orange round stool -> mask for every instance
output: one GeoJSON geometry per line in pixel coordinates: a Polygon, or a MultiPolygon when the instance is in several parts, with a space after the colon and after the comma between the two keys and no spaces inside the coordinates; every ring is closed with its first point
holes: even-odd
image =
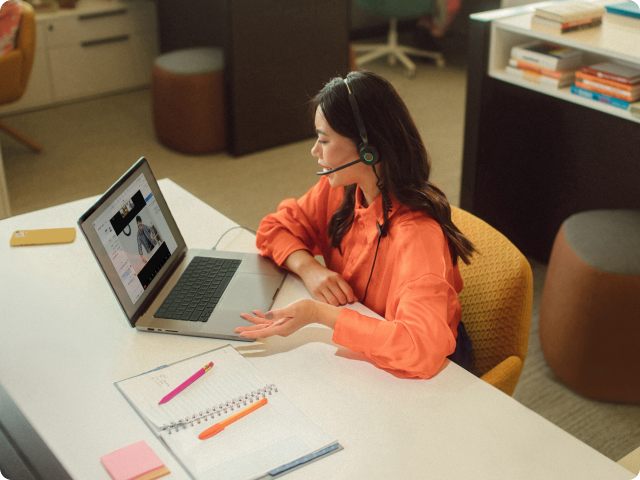
{"type": "Polygon", "coordinates": [[[593,210],[576,214],[565,220],[554,242],[542,295],[539,324],[539,333],[543,353],[549,365],[558,378],[577,393],[598,400],[640,403],[640,210],[593,210]]]}
{"type": "Polygon", "coordinates": [[[159,141],[170,148],[184,153],[195,154],[208,153],[224,149],[226,145],[224,94],[224,61],[222,48],[203,47],[190,49],[178,50],[159,56],[155,61],[152,78],[152,95],[154,126],[159,141]]]}

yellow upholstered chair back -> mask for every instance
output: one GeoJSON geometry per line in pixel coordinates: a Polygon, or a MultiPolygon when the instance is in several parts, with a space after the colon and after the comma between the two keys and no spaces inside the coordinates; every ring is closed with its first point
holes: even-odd
{"type": "Polygon", "coordinates": [[[452,206],[452,221],[474,244],[478,252],[474,255],[470,266],[460,262],[460,270],[464,283],[464,288],[459,297],[462,307],[462,320],[472,342],[471,372],[509,395],[513,393],[523,367],[527,351],[532,307],[533,283],[531,268],[526,258],[506,237],[482,220],[463,210],[452,206]]]}
{"type": "Polygon", "coordinates": [[[34,11],[32,6],[29,3],[22,1],[22,14],[19,28],[17,33],[15,49],[6,55],[0,57],[0,100],[0,105],[16,101],[21,98],[26,88],[33,64],[35,52],[35,42],[36,28],[34,11]]]}
{"type": "MultiPolygon", "coordinates": [[[[22,13],[16,39],[16,47],[6,55],[0,56],[0,105],[11,103],[20,99],[26,90],[34,60],[36,40],[36,27],[34,9],[29,3],[22,1],[22,13]]],[[[27,145],[38,153],[43,149],[39,144],[13,127],[0,120],[0,129],[6,132],[19,141],[27,145]]]]}

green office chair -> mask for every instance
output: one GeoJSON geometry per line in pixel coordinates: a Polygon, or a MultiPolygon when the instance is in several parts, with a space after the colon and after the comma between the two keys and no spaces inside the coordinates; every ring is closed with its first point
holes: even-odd
{"type": "Polygon", "coordinates": [[[430,58],[435,60],[438,67],[443,67],[446,62],[441,52],[434,52],[398,44],[397,21],[402,18],[415,18],[431,12],[434,7],[433,0],[356,0],[356,4],[365,12],[371,15],[389,19],[390,25],[387,44],[357,44],[353,45],[355,52],[361,52],[365,54],[356,57],[356,66],[360,67],[364,64],[378,58],[386,55],[390,64],[395,64],[397,59],[408,69],[407,76],[415,76],[416,66],[407,55],[411,55],[430,58]]]}

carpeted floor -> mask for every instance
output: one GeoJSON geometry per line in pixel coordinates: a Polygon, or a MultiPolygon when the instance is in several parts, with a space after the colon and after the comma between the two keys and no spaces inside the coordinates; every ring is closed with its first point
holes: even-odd
{"type": "MultiPolygon", "coordinates": [[[[0,138],[11,203],[12,213],[16,215],[102,193],[141,156],[147,157],[157,178],[168,177],[232,219],[245,226],[255,229],[263,216],[274,210],[283,198],[300,196],[317,181],[317,164],[310,151],[314,141],[310,139],[238,158],[223,153],[201,156],[189,156],[168,150],[156,141],[151,118],[150,90],[146,89],[3,118],[45,146],[42,153],[36,155],[1,132],[0,138]]],[[[532,261],[535,282],[534,305],[528,356],[514,398],[610,458],[617,461],[640,445],[640,405],[620,405],[592,401],[578,396],[559,383],[545,363],[538,340],[538,311],[546,267],[532,261]]],[[[419,63],[416,78],[405,78],[401,67],[390,67],[381,62],[371,64],[369,68],[383,75],[393,83],[407,103],[433,157],[433,180],[441,186],[454,206],[459,202],[465,103],[466,73],[463,63],[453,60],[443,70],[426,63],[419,63]]]]}

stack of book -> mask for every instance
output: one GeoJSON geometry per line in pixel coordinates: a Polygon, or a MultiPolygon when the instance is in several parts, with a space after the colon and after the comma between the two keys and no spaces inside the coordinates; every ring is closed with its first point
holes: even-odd
{"type": "Polygon", "coordinates": [[[542,85],[546,85],[557,88],[561,88],[572,84],[575,78],[575,74],[582,61],[582,51],[541,41],[534,41],[512,47],[510,60],[505,70],[509,75],[542,85]]]}
{"type": "Polygon", "coordinates": [[[609,61],[605,61],[592,65],[582,67],[576,74],[575,84],[571,88],[572,93],[625,109],[629,109],[630,105],[640,99],[640,69],[609,61]]]}
{"type": "Polygon", "coordinates": [[[574,1],[547,4],[536,8],[531,20],[531,28],[555,34],[561,34],[582,29],[596,27],[601,25],[603,16],[606,11],[605,7],[590,2],[574,1]]]}

